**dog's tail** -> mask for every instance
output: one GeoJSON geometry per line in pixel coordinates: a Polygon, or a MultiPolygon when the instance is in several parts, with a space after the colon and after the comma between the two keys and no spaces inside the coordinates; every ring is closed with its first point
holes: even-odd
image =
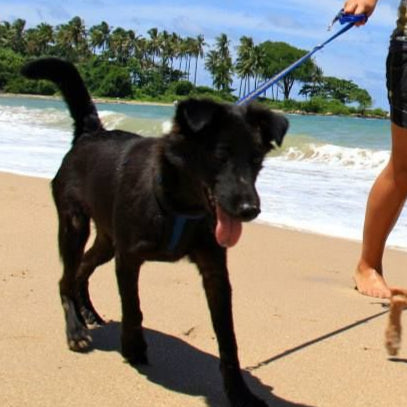
{"type": "Polygon", "coordinates": [[[98,115],[96,108],[82,79],[78,71],[72,63],[56,58],[41,58],[27,64],[22,69],[22,74],[28,78],[33,79],[46,79],[52,81],[58,86],[69,109],[71,115],[74,121],[74,138],[73,142],[74,144],[83,133],[91,133],[97,130],[103,129],[103,126],[98,115]]]}

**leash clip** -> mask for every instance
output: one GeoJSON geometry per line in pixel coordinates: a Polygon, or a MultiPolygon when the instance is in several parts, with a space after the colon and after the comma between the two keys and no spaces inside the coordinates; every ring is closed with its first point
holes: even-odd
{"type": "Polygon", "coordinates": [[[342,25],[346,23],[350,23],[354,24],[360,22],[366,22],[368,18],[365,14],[349,14],[344,12],[344,9],[341,9],[331,22],[328,27],[328,31],[332,31],[331,30],[334,24],[338,21],[342,25]]]}

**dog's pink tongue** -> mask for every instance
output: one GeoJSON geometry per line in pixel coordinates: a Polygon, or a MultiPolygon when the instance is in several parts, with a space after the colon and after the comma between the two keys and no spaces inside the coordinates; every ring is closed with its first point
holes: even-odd
{"type": "Polygon", "coordinates": [[[235,245],[238,241],[241,235],[242,230],[242,226],[241,222],[232,218],[228,215],[217,205],[217,223],[216,227],[215,234],[217,241],[221,246],[226,247],[231,247],[235,245]]]}

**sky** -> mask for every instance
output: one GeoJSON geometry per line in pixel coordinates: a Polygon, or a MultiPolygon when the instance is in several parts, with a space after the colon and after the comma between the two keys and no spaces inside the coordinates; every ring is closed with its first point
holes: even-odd
{"type": "MultiPolygon", "coordinates": [[[[121,27],[134,30],[138,35],[147,36],[147,31],[153,27],[186,36],[195,37],[201,33],[208,44],[213,44],[215,38],[222,33],[226,33],[231,42],[231,51],[235,52],[240,36],[251,36],[256,44],[267,40],[274,41],[283,41],[298,48],[309,51],[324,41],[340,28],[340,24],[335,25],[331,32],[327,31],[328,25],[343,5],[344,0],[326,0],[322,1],[300,0],[165,0],[71,0],[64,2],[57,0],[0,0],[0,21],[11,22],[18,18],[26,19],[26,28],[33,27],[42,22],[46,22],[54,26],[65,23],[75,16],[80,16],[84,21],[87,28],[106,20],[112,28],[121,27]]],[[[390,35],[395,26],[399,0],[381,0],[367,24],[362,27],[354,27],[319,51],[313,57],[325,76],[332,76],[353,81],[362,88],[366,89],[373,98],[373,106],[388,110],[385,82],[385,63],[390,35]]],[[[198,79],[200,85],[210,84],[209,74],[202,72],[203,61],[198,79]]]]}

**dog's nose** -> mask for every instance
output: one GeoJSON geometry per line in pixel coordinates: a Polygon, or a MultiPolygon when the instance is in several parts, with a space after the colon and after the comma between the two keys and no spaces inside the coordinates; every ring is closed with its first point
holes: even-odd
{"type": "Polygon", "coordinates": [[[250,221],[256,218],[260,212],[260,208],[257,205],[245,202],[240,205],[239,210],[239,217],[244,221],[250,221]]]}

